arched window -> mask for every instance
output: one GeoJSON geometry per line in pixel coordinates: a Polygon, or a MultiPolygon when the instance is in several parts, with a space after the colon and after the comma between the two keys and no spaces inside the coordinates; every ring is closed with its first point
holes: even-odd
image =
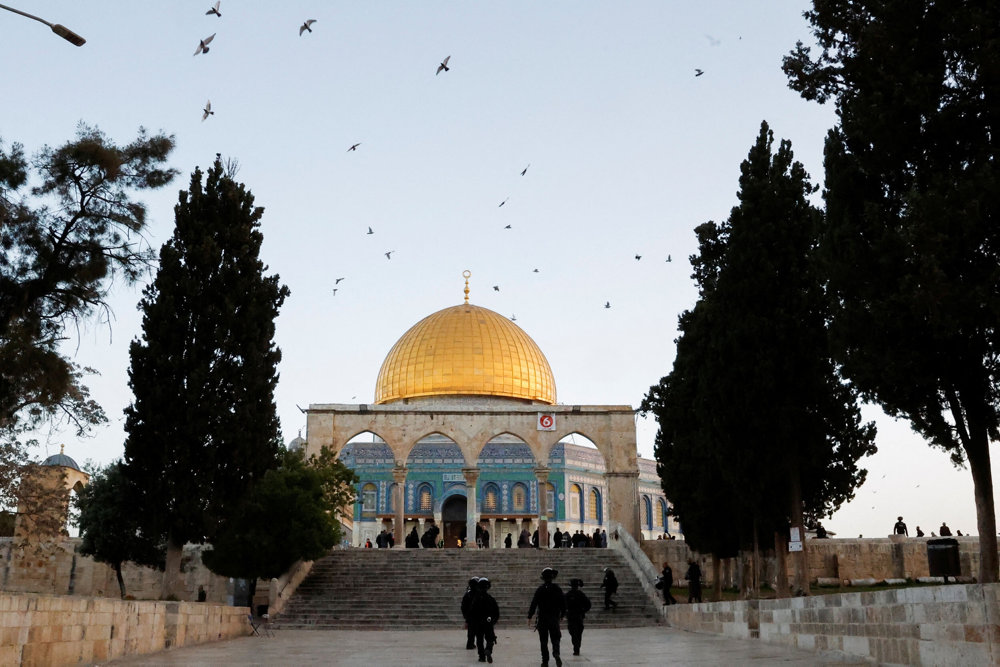
{"type": "Polygon", "coordinates": [[[498,490],[495,484],[490,483],[485,486],[483,493],[483,512],[496,512],[498,504],[498,490]]]}
{"type": "Polygon", "coordinates": [[[651,501],[648,495],[643,495],[641,505],[641,526],[645,529],[652,529],[652,522],[651,501]]]}
{"type": "Polygon", "coordinates": [[[664,532],[668,532],[668,522],[667,507],[666,503],[664,499],[659,499],[658,504],[660,524],[663,528],[664,532]]]}
{"type": "Polygon", "coordinates": [[[581,518],[582,490],[578,484],[572,484],[570,487],[569,517],[573,519],[577,519],[581,518]]]}
{"type": "Polygon", "coordinates": [[[433,497],[431,489],[429,485],[425,484],[420,487],[419,494],[419,510],[422,512],[431,512],[433,508],[433,497]]]}
{"type": "Polygon", "coordinates": [[[600,494],[596,488],[591,490],[587,509],[587,518],[595,522],[600,523],[600,515],[601,503],[600,494]]]}
{"type": "Polygon", "coordinates": [[[546,489],[546,512],[548,516],[554,516],[556,513],[556,501],[555,488],[552,483],[546,483],[545,487],[546,489]]]}
{"type": "Polygon", "coordinates": [[[376,510],[376,500],[377,490],[375,485],[371,483],[367,483],[362,487],[361,496],[362,512],[367,512],[374,513],[376,510]]]}
{"type": "Polygon", "coordinates": [[[527,509],[526,494],[526,487],[522,484],[519,483],[514,485],[512,492],[512,500],[513,510],[516,512],[523,512],[527,509]]]}

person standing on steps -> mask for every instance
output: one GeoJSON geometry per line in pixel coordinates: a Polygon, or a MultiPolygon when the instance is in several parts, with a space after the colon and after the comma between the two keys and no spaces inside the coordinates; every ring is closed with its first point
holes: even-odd
{"type": "Polygon", "coordinates": [[[479,662],[493,663],[492,653],[496,640],[494,628],[500,614],[497,602],[488,592],[491,584],[488,578],[482,577],[478,579],[477,591],[472,601],[470,611],[470,625],[475,627],[475,639],[479,662]]]}
{"type": "Polygon", "coordinates": [[[565,596],[567,627],[573,646],[573,655],[580,655],[585,614],[591,609],[591,603],[588,597],[582,592],[583,582],[580,578],[570,579],[571,590],[565,596]]]}
{"type": "Polygon", "coordinates": [[[618,603],[611,598],[616,594],[618,587],[618,581],[612,569],[608,568],[604,568],[604,578],[600,587],[604,589],[604,610],[613,609],[617,609],[618,603]]]}
{"type": "Polygon", "coordinates": [[[469,579],[467,588],[461,600],[461,610],[467,632],[467,640],[466,649],[471,650],[475,648],[475,628],[470,615],[473,601],[477,593],[478,585],[478,577],[474,577],[469,579]]]}
{"type": "Polygon", "coordinates": [[[537,610],[537,620],[535,624],[539,637],[543,667],[547,667],[549,656],[548,644],[551,637],[552,655],[557,667],[562,667],[559,648],[561,636],[559,621],[565,615],[566,607],[565,599],[561,588],[552,581],[558,575],[558,571],[547,566],[542,572],[543,584],[536,589],[528,613],[528,623],[530,627],[532,618],[537,610]]]}

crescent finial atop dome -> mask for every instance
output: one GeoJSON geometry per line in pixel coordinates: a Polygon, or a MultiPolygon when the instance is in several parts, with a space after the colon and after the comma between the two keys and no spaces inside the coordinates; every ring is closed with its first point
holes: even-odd
{"type": "Polygon", "coordinates": [[[469,295],[470,291],[469,284],[469,279],[472,273],[468,270],[464,270],[462,275],[465,279],[464,295],[465,293],[464,301],[465,305],[469,303],[469,295]]]}

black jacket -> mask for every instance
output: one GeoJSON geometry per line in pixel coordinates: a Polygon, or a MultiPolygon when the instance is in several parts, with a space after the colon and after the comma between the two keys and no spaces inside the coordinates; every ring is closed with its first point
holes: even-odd
{"type": "Polygon", "coordinates": [[[588,597],[579,589],[572,589],[565,594],[566,616],[568,620],[582,620],[587,612],[591,609],[591,603],[588,597]]]}
{"type": "Polygon", "coordinates": [[[566,603],[562,590],[556,583],[547,582],[536,588],[528,613],[528,618],[534,616],[537,608],[539,624],[556,624],[565,615],[566,603]]]}

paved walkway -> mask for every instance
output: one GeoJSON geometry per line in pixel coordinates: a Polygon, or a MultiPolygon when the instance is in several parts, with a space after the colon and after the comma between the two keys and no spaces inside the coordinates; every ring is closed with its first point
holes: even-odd
{"type": "MultiPolygon", "coordinates": [[[[478,664],[476,651],[465,651],[465,630],[397,631],[330,631],[282,630],[270,638],[247,637],[114,661],[115,665],[328,665],[368,667],[399,665],[453,666],[478,664]]],[[[562,659],[566,667],[585,664],[624,665],[741,665],[748,664],[802,666],[830,664],[868,665],[864,661],[763,644],[754,640],[734,640],[660,627],[584,630],[582,656],[573,656],[568,634],[563,628],[562,659]]],[[[525,627],[498,626],[498,644],[494,650],[494,663],[500,665],[536,665],[541,662],[537,634],[525,627]]]]}

